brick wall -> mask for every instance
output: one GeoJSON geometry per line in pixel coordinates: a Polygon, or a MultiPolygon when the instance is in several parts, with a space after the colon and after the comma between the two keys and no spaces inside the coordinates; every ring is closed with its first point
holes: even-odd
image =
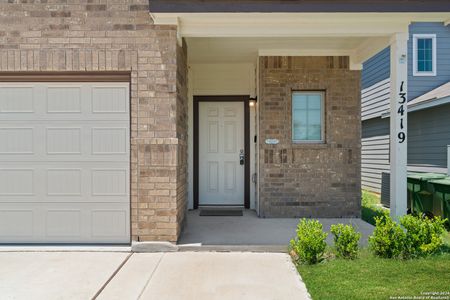
{"type": "Polygon", "coordinates": [[[261,216],[268,217],[346,217],[360,215],[360,141],[361,135],[360,106],[360,72],[348,70],[348,57],[261,57],[260,62],[260,201],[261,216]],[[291,94],[297,90],[325,90],[325,144],[293,144],[291,138],[291,94]],[[265,145],[265,139],[276,138],[281,142],[277,145],[265,145]]]}
{"type": "Polygon", "coordinates": [[[186,49],[177,49],[176,28],[172,26],[157,26],[153,24],[148,12],[148,0],[92,0],[86,1],[66,0],[10,0],[0,2],[0,71],[131,71],[131,172],[132,240],[155,240],[176,241],[180,231],[180,225],[183,219],[186,199],[185,183],[186,179],[186,125],[186,75],[186,49]]]}
{"type": "Polygon", "coordinates": [[[177,102],[176,106],[177,112],[177,131],[178,145],[177,184],[177,217],[176,221],[177,227],[177,234],[181,233],[182,226],[185,222],[185,213],[187,209],[187,204],[188,180],[187,176],[188,172],[188,97],[188,83],[187,46],[183,40],[183,47],[177,47],[177,102]]]}

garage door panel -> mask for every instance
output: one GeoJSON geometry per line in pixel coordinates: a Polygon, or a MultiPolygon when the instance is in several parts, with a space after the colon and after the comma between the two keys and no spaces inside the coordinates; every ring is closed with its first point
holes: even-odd
{"type": "Polygon", "coordinates": [[[101,86],[92,86],[92,106],[91,113],[94,114],[117,114],[119,113],[128,114],[128,108],[129,106],[126,100],[128,91],[126,87],[117,87],[113,88],[101,86]]]}
{"type": "Polygon", "coordinates": [[[22,122],[10,122],[0,121],[0,161],[36,161],[40,162],[51,161],[110,161],[114,162],[123,161],[129,161],[129,144],[130,136],[128,124],[122,121],[100,122],[85,122],[78,126],[72,122],[61,121],[48,123],[38,122],[27,122],[28,126],[24,127],[22,122]]]}
{"type": "Polygon", "coordinates": [[[46,227],[45,229],[47,238],[58,238],[58,240],[64,239],[71,239],[76,237],[78,239],[82,237],[82,211],[79,209],[51,209],[46,211],[46,227]]]}
{"type": "Polygon", "coordinates": [[[109,128],[101,127],[93,127],[92,130],[92,147],[91,147],[93,155],[106,154],[127,154],[128,136],[128,131],[126,127],[118,127],[114,128],[108,127],[109,128]]]}
{"type": "Polygon", "coordinates": [[[9,168],[2,168],[0,171],[0,197],[7,196],[35,196],[35,181],[34,183],[35,175],[35,169],[9,168]]]}
{"type": "Polygon", "coordinates": [[[33,121],[46,120],[70,120],[74,121],[79,120],[91,120],[95,121],[102,120],[119,120],[124,121],[129,120],[129,84],[125,83],[113,83],[115,84],[101,83],[88,84],[80,83],[36,83],[32,85],[0,85],[0,111],[1,119],[6,120],[29,120],[33,121]]]}
{"type": "Polygon", "coordinates": [[[46,169],[47,192],[47,196],[80,196],[83,194],[82,187],[82,169],[63,169],[59,168],[57,169],[46,169]]]}
{"type": "Polygon", "coordinates": [[[114,164],[117,168],[112,168],[110,163],[92,163],[87,162],[79,163],[42,162],[33,164],[33,169],[26,167],[30,165],[26,162],[9,162],[7,163],[1,163],[9,168],[0,169],[0,202],[75,202],[85,202],[89,203],[100,202],[129,203],[130,190],[129,171],[128,163],[114,164]]]}
{"type": "Polygon", "coordinates": [[[130,171],[129,94],[128,83],[0,83],[0,242],[7,243],[128,243],[130,239],[130,171]]]}
{"type": "Polygon", "coordinates": [[[33,210],[28,207],[30,206],[25,206],[21,209],[14,205],[10,205],[10,208],[4,207],[2,204],[2,209],[0,209],[0,238],[4,241],[14,241],[26,239],[32,239],[34,232],[34,214],[33,210]]]}
{"type": "Polygon", "coordinates": [[[0,210],[0,240],[4,243],[32,242],[37,243],[126,243],[129,239],[130,225],[128,204],[122,203],[105,204],[99,203],[90,204],[84,203],[43,203],[39,204],[35,203],[31,205],[28,203],[4,203],[0,210]]]}
{"type": "Polygon", "coordinates": [[[82,96],[81,98],[82,90],[81,92],[82,86],[59,86],[57,87],[48,87],[47,93],[46,113],[56,114],[55,113],[61,114],[70,113],[82,113],[82,96]]]}
{"type": "Polygon", "coordinates": [[[34,146],[34,128],[30,127],[25,127],[17,125],[17,127],[0,127],[0,154],[34,154],[33,144],[34,146]]]}
{"type": "Polygon", "coordinates": [[[0,113],[7,114],[21,113],[19,114],[27,113],[31,113],[35,112],[34,105],[34,86],[30,85],[22,85],[18,86],[8,86],[0,87],[0,113]]]}
{"type": "Polygon", "coordinates": [[[46,127],[45,139],[46,141],[46,155],[62,154],[81,155],[82,153],[82,127],[46,127]]]}

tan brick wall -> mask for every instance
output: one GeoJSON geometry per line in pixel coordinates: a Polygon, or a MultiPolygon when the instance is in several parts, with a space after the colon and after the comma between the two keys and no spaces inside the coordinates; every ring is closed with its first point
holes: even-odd
{"type": "Polygon", "coordinates": [[[260,201],[261,215],[265,217],[347,217],[360,215],[360,143],[361,131],[360,108],[360,72],[348,70],[348,57],[261,57],[260,62],[260,190],[260,201]],[[293,144],[291,138],[291,94],[297,90],[325,90],[325,144],[293,144]],[[265,145],[265,139],[276,138],[281,142],[277,145],[265,145]]]}
{"type": "Polygon", "coordinates": [[[187,198],[188,180],[187,176],[188,172],[188,97],[188,80],[187,51],[187,46],[183,41],[183,47],[177,47],[177,109],[177,128],[178,148],[177,189],[177,222],[178,227],[176,232],[180,235],[182,227],[185,222],[185,213],[187,209],[187,198]]]}
{"type": "Polygon", "coordinates": [[[153,24],[148,12],[148,0],[66,0],[10,0],[0,2],[0,71],[130,71],[131,75],[131,200],[132,240],[155,240],[176,241],[179,234],[186,204],[186,153],[185,111],[186,107],[186,80],[185,71],[186,49],[177,49],[176,28],[172,26],[157,26],[153,24]]]}

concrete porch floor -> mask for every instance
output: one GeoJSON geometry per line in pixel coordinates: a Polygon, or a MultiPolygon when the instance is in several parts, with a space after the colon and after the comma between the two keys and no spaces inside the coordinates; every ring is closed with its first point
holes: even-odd
{"type": "MultiPolygon", "coordinates": [[[[211,217],[199,216],[199,210],[192,210],[187,213],[187,218],[185,226],[178,243],[180,249],[193,250],[200,247],[209,250],[221,250],[221,246],[225,246],[223,250],[233,249],[234,246],[236,250],[246,250],[249,245],[249,250],[274,251],[284,251],[289,243],[290,239],[295,236],[296,227],[299,219],[291,218],[258,218],[255,211],[251,210],[244,210],[244,215],[240,217],[219,217],[215,216],[211,217]]],[[[363,246],[367,245],[368,236],[372,234],[373,226],[360,219],[352,218],[344,218],[340,219],[332,218],[320,218],[319,220],[323,225],[325,231],[329,232],[331,225],[339,223],[352,224],[362,233],[361,244],[363,246]]],[[[330,233],[327,238],[328,244],[332,245],[332,236],[330,233]]]]}

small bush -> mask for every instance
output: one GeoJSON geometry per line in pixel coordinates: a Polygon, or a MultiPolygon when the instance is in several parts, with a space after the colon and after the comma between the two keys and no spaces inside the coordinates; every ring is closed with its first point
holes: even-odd
{"type": "Polygon", "coordinates": [[[331,226],[331,232],[334,236],[334,242],[337,254],[337,257],[349,259],[353,259],[357,257],[359,249],[358,243],[361,237],[361,233],[356,232],[355,228],[350,225],[337,224],[331,226]]]}
{"type": "Polygon", "coordinates": [[[361,218],[365,221],[372,225],[375,225],[375,217],[379,216],[388,215],[388,210],[381,207],[380,204],[380,197],[377,195],[373,193],[363,190],[362,191],[362,195],[361,218]]]}
{"type": "Polygon", "coordinates": [[[294,251],[296,255],[296,259],[303,263],[314,264],[318,262],[322,259],[326,246],[326,241],[327,233],[323,232],[323,227],[321,223],[317,220],[301,219],[297,227],[297,233],[296,238],[290,241],[290,246],[292,251],[294,251]]]}
{"type": "Polygon", "coordinates": [[[393,258],[398,257],[402,254],[403,250],[404,243],[405,237],[405,233],[398,223],[393,221],[389,216],[385,215],[386,216],[375,217],[375,228],[372,236],[369,237],[369,246],[372,252],[377,256],[384,258],[393,258]]]}
{"type": "Polygon", "coordinates": [[[446,221],[438,217],[432,219],[408,215],[401,218],[400,221],[401,225],[405,228],[406,232],[404,242],[403,256],[406,258],[411,258],[429,255],[435,253],[442,247],[444,243],[442,235],[445,231],[445,227],[444,225],[446,221]]]}

